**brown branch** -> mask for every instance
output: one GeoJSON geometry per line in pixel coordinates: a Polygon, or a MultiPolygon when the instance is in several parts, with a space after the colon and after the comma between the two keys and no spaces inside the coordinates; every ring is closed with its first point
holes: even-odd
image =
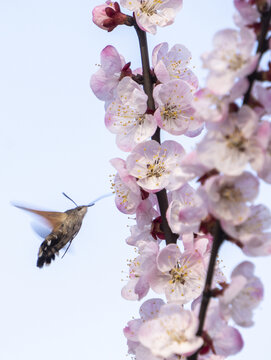
{"type": "MultiPolygon", "coordinates": [[[[149,59],[147,40],[146,33],[142,30],[135,24],[134,26],[138,36],[140,48],[141,57],[143,73],[143,86],[144,90],[148,97],[147,105],[149,110],[155,111],[155,103],[153,97],[153,78],[151,74],[149,59]]],[[[168,201],[167,194],[165,189],[164,189],[155,194],[157,195],[158,202],[162,219],[162,229],[165,235],[166,244],[176,243],[178,236],[177,234],[172,233],[167,221],[166,217],[166,213],[168,206],[168,201]]],[[[161,143],[160,136],[160,129],[158,126],[155,133],[151,139],[161,143]]]]}
{"type": "Polygon", "coordinates": [[[266,48],[266,36],[269,29],[269,26],[271,18],[271,7],[269,10],[262,13],[261,18],[261,28],[260,33],[258,39],[258,44],[257,51],[255,51],[259,54],[258,63],[254,72],[247,77],[249,82],[249,86],[244,98],[243,104],[248,104],[253,85],[255,80],[257,80],[258,74],[258,67],[263,54],[267,49],[266,48]]]}
{"type": "MultiPolygon", "coordinates": [[[[211,286],[215,268],[217,256],[219,251],[219,249],[223,242],[225,238],[225,234],[222,229],[218,220],[217,220],[213,228],[212,232],[213,238],[213,242],[210,259],[204,288],[202,298],[199,315],[199,325],[197,333],[197,336],[201,336],[203,331],[206,315],[210,299],[212,296],[211,286]]],[[[198,351],[186,359],[190,360],[197,360],[198,351]]]]}

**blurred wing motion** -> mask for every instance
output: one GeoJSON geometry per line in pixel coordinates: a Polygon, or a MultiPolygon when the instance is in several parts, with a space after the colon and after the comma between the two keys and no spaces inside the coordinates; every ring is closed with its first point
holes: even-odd
{"type": "Polygon", "coordinates": [[[16,205],[13,205],[19,208],[37,215],[43,218],[47,224],[51,227],[52,231],[45,239],[40,246],[38,254],[37,267],[42,268],[44,264],[49,265],[62,248],[69,243],[69,246],[73,239],[77,234],[81,227],[83,219],[87,211],[87,206],[79,206],[73,209],[69,210],[65,212],[58,212],[44,211],[38,210],[16,205]]]}
{"type": "Polygon", "coordinates": [[[38,210],[25,207],[14,204],[14,206],[21,209],[35,214],[43,218],[44,220],[53,230],[63,223],[67,217],[67,214],[63,212],[45,211],[38,210]]]}

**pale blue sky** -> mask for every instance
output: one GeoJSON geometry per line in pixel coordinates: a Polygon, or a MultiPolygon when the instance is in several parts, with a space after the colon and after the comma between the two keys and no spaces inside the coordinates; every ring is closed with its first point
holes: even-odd
{"type": "MultiPolygon", "coordinates": [[[[31,217],[10,205],[10,201],[17,201],[43,209],[63,211],[74,206],[60,194],[65,190],[77,203],[84,204],[109,191],[109,175],[115,172],[108,162],[113,156],[127,157],[116,148],[114,136],[105,129],[103,103],[96,99],[89,89],[89,78],[96,70],[100,52],[108,44],[114,45],[127,61],[132,61],[132,68],[140,67],[137,39],[133,29],[121,27],[109,34],[91,24],[91,10],[98,2],[82,0],[46,0],[0,0],[0,91],[1,147],[0,160],[2,172],[1,179],[1,216],[2,222],[0,246],[1,259],[0,264],[0,358],[4,360],[86,359],[117,360],[126,358],[126,342],[121,330],[132,316],[138,316],[139,304],[123,300],[120,296],[122,271],[127,271],[126,260],[134,255],[124,240],[130,234],[127,225],[134,223],[115,209],[113,198],[105,199],[89,209],[80,232],[66,257],[41,270],[35,267],[38,248],[41,240],[31,229],[31,217]]],[[[232,26],[233,5],[231,0],[184,0],[184,8],[177,16],[175,24],[167,28],[159,29],[157,36],[148,36],[150,51],[159,42],[168,41],[171,46],[178,42],[186,45],[192,52],[195,71],[203,84],[203,73],[200,68],[200,54],[211,47],[211,39],[216,30],[232,26]]],[[[267,322],[271,314],[270,305],[271,293],[269,286],[270,259],[258,259],[257,264],[257,274],[262,277],[266,288],[265,295],[266,299],[255,316],[256,326],[242,332],[246,341],[245,350],[234,358],[241,360],[247,360],[266,357],[269,341],[267,322]]],[[[239,250],[227,244],[220,255],[227,273],[244,258],[239,250]]],[[[264,185],[260,200],[270,206],[270,188],[264,185]]],[[[179,141],[187,147],[192,145],[182,136],[179,141]]]]}

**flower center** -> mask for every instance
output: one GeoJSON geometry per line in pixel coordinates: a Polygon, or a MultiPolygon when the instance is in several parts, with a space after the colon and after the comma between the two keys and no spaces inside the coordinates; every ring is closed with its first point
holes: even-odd
{"type": "Polygon", "coordinates": [[[153,163],[153,164],[148,163],[147,166],[147,178],[155,176],[157,178],[161,177],[162,175],[165,171],[164,162],[158,157],[153,163]]]}
{"type": "Polygon", "coordinates": [[[161,110],[161,114],[165,120],[173,119],[174,120],[178,118],[178,114],[181,114],[181,109],[177,109],[181,107],[178,106],[178,107],[174,104],[175,105],[170,105],[167,103],[161,110]]]}
{"type": "Polygon", "coordinates": [[[167,332],[167,334],[171,339],[171,340],[180,344],[187,341],[187,337],[182,333],[178,331],[174,330],[169,330],[169,329],[165,332],[167,332]]]}
{"type": "Polygon", "coordinates": [[[241,55],[239,54],[233,54],[230,56],[225,57],[228,63],[228,69],[234,71],[236,71],[242,67],[245,63],[245,62],[241,55]]]}
{"type": "Polygon", "coordinates": [[[147,0],[141,0],[140,2],[141,4],[140,9],[142,13],[146,13],[147,16],[151,16],[157,13],[157,12],[156,8],[160,5],[162,4],[163,0],[155,0],[151,1],[147,0]]]}
{"type": "Polygon", "coordinates": [[[242,132],[237,128],[235,128],[234,132],[230,135],[226,135],[225,138],[227,141],[227,146],[232,149],[233,148],[237,149],[238,151],[243,152],[246,150],[246,145],[247,141],[242,134],[242,132]]]}
{"type": "Polygon", "coordinates": [[[241,191],[238,189],[237,189],[230,185],[224,185],[220,190],[220,194],[223,199],[226,200],[233,202],[239,202],[243,201],[243,197],[241,191]]]}
{"type": "Polygon", "coordinates": [[[178,282],[182,284],[183,286],[185,283],[185,279],[188,275],[187,268],[187,266],[181,266],[181,265],[178,261],[176,265],[176,266],[169,271],[171,278],[170,283],[173,284],[177,283],[178,282]]]}
{"type": "MultiPolygon", "coordinates": [[[[174,77],[178,79],[189,70],[186,66],[185,68],[183,63],[182,65],[182,60],[177,60],[179,61],[170,61],[169,65],[167,68],[170,74],[174,77]]],[[[188,62],[190,61],[186,61],[186,64],[190,63],[188,62]]]]}

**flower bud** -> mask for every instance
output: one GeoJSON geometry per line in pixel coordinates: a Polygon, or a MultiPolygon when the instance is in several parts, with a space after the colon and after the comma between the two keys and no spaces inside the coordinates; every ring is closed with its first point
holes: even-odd
{"type": "Polygon", "coordinates": [[[93,17],[92,19],[95,24],[99,27],[109,32],[113,30],[116,26],[124,24],[128,22],[127,19],[127,15],[124,14],[120,12],[120,7],[118,3],[110,1],[105,1],[107,2],[103,4],[95,7],[92,12],[93,17]]]}

